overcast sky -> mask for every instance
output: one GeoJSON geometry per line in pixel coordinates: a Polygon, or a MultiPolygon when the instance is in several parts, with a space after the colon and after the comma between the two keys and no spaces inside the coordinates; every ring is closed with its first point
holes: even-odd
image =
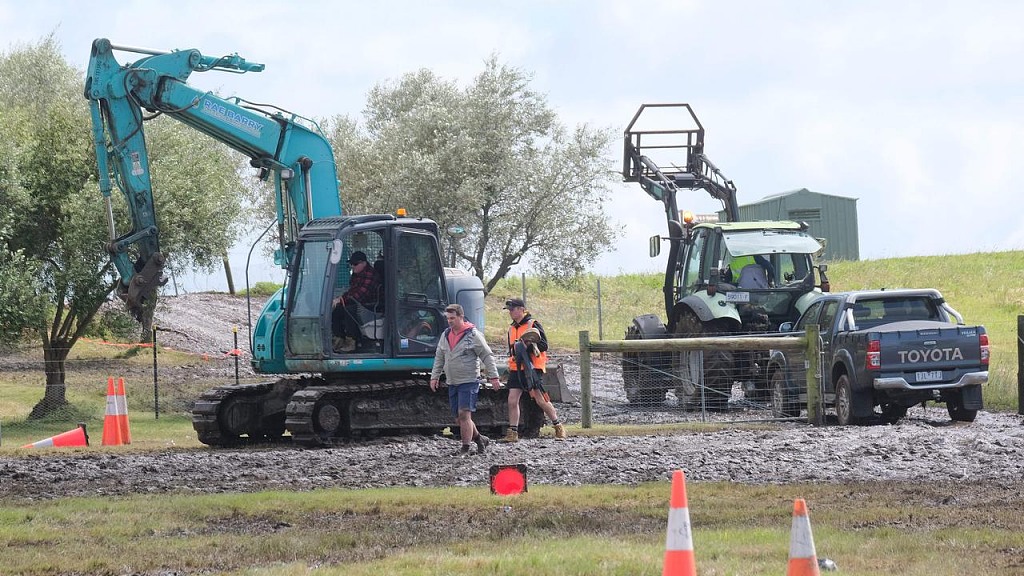
{"type": "MultiPolygon", "coordinates": [[[[1024,216],[1017,202],[1024,176],[1024,34],[1024,2],[695,2],[679,1],[351,2],[64,2],[27,3],[0,0],[0,35],[5,49],[55,33],[69,61],[84,70],[93,38],[107,37],[115,43],[166,49],[195,48],[210,56],[234,52],[267,66],[263,74],[193,74],[193,84],[318,117],[362,111],[367,91],[376,83],[423,67],[465,83],[480,71],[489,53],[535,74],[534,89],[544,92],[565,123],[587,122],[621,131],[642,102],[690,102],[706,129],[706,153],[737,185],[741,205],[783,191],[803,188],[858,199],[861,258],[1024,249],[1024,216]]],[[[647,236],[665,231],[663,211],[635,184],[617,184],[610,202],[610,213],[625,232],[617,250],[600,258],[595,271],[608,274],[661,269],[664,261],[647,259],[647,236]]],[[[707,213],[717,207],[702,191],[681,197],[681,207],[707,213]]],[[[224,289],[223,274],[187,278],[189,290],[224,289]]],[[[247,245],[232,250],[236,280],[242,276],[247,245]]],[[[259,263],[255,279],[282,279],[267,263],[259,263]]],[[[618,162],[622,151],[615,146],[608,156],[618,162]]]]}

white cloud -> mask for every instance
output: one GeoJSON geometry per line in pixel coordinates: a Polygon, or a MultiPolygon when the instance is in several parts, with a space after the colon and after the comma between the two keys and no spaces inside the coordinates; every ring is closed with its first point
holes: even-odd
{"type": "MultiPolygon", "coordinates": [[[[235,52],[268,65],[265,73],[252,75],[193,75],[197,86],[279,105],[306,115],[358,114],[374,83],[423,67],[465,82],[478,72],[489,53],[498,52],[504,61],[535,72],[535,87],[546,93],[567,124],[587,122],[621,131],[641,102],[691,102],[707,130],[707,154],[738,185],[741,204],[780,191],[803,187],[859,199],[862,256],[871,257],[1024,247],[1024,227],[1016,207],[1024,175],[1017,159],[1023,156],[1024,37],[1016,31],[1024,17],[1024,5],[998,2],[954,3],[705,3],[662,0],[647,3],[526,1],[506,6],[452,2],[304,3],[299,6],[236,0],[209,6],[196,3],[166,4],[147,2],[41,2],[27,9],[11,1],[0,1],[0,36],[9,42],[34,41],[55,29],[70,60],[84,69],[93,37],[158,48],[198,48],[208,54],[235,52]]],[[[666,230],[661,206],[633,184],[618,186],[608,208],[628,232],[615,253],[602,257],[597,268],[603,271],[659,269],[664,263],[647,260],[647,236],[666,230]]],[[[716,207],[701,191],[680,199],[690,209],[709,212],[716,207]]],[[[617,169],[621,150],[615,145],[610,153],[617,169]]]]}

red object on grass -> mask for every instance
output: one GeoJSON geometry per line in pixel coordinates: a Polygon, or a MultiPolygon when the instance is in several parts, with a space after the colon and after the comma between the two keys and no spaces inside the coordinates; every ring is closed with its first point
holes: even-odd
{"type": "Polygon", "coordinates": [[[525,464],[519,464],[515,465],[495,465],[490,468],[490,487],[492,494],[503,495],[513,495],[527,492],[528,488],[526,474],[527,468],[525,464]]]}

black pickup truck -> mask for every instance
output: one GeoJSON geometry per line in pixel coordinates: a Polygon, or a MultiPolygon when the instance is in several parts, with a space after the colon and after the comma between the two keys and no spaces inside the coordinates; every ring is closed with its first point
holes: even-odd
{"type": "MultiPolygon", "coordinates": [[[[850,292],[824,296],[814,301],[792,327],[789,322],[782,325],[783,332],[804,331],[807,325],[818,325],[820,334],[822,354],[822,396],[826,406],[834,406],[839,423],[845,425],[877,421],[874,408],[880,405],[882,421],[894,423],[904,416],[909,407],[929,400],[945,402],[951,420],[971,422],[982,407],[982,385],[988,381],[989,351],[988,338],[984,326],[964,326],[962,317],[946,303],[940,293],[933,289],[850,292]]],[[[806,402],[803,357],[790,363],[791,354],[773,350],[767,367],[772,390],[772,410],[777,417],[795,417],[806,402]]]]}

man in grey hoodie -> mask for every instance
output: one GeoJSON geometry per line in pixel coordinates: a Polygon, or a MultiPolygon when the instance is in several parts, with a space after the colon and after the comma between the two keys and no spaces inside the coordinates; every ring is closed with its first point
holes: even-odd
{"type": "Polygon", "coordinates": [[[470,454],[471,443],[475,442],[481,455],[485,452],[489,439],[478,431],[471,415],[475,411],[479,387],[480,361],[484,366],[488,380],[494,389],[499,389],[498,372],[490,349],[482,333],[471,323],[465,321],[463,307],[453,303],[445,309],[449,328],[444,331],[436,349],[435,359],[430,381],[431,390],[436,391],[439,385],[439,378],[443,369],[446,376],[451,410],[460,429],[462,447],[453,456],[466,456],[470,454]]]}

